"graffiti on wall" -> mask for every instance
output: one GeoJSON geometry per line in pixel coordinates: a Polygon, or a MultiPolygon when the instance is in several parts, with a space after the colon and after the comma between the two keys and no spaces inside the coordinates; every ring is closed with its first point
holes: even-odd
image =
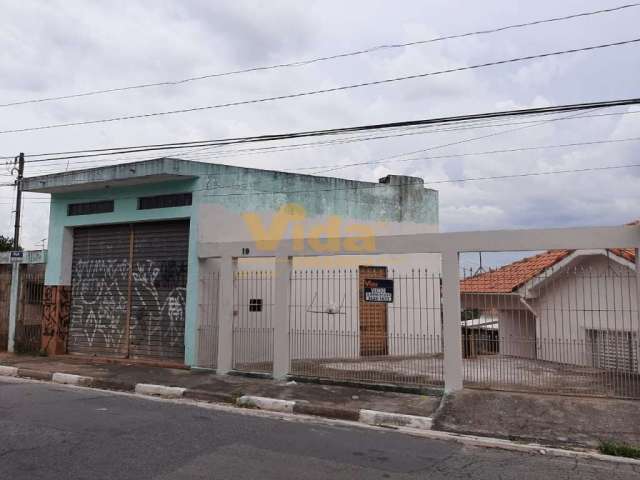
{"type": "Polygon", "coordinates": [[[45,286],[43,293],[42,344],[43,349],[52,354],[61,354],[66,353],[66,344],[69,333],[70,313],[70,288],[67,286],[45,286]]]}
{"type": "Polygon", "coordinates": [[[187,263],[172,260],[159,262],[150,260],[136,262],[133,272],[133,286],[135,294],[135,299],[132,306],[131,329],[134,336],[142,338],[132,339],[132,343],[143,344],[150,348],[156,345],[173,349],[177,348],[181,351],[184,344],[184,334],[186,299],[186,289],[182,285],[186,284],[187,263]]]}
{"type": "Polygon", "coordinates": [[[186,297],[186,262],[144,260],[136,261],[130,271],[129,259],[112,260],[108,259],[77,260],[73,271],[72,342],[80,348],[105,349],[111,352],[125,354],[132,348],[135,353],[162,356],[183,356],[186,297]]]}
{"type": "Polygon", "coordinates": [[[92,347],[99,345],[107,349],[124,350],[125,329],[128,301],[128,291],[129,263],[128,259],[91,259],[87,260],[77,260],[74,264],[72,279],[73,298],[71,315],[72,319],[72,340],[74,344],[92,347]]]}

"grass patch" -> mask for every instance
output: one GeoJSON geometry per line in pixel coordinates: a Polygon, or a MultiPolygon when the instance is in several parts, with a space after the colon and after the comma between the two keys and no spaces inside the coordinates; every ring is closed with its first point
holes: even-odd
{"type": "Polygon", "coordinates": [[[630,458],[636,459],[640,459],[640,447],[623,443],[608,441],[606,441],[601,443],[599,447],[599,451],[604,454],[609,455],[630,458]]]}

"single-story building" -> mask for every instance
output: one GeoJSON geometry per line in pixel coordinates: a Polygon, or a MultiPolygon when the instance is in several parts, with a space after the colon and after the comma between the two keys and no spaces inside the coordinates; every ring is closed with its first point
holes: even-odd
{"type": "Polygon", "coordinates": [[[638,306],[638,280],[633,249],[612,248],[599,250],[552,250],[522,259],[494,270],[482,272],[461,281],[462,310],[478,312],[490,312],[498,321],[498,350],[501,355],[541,360],[565,364],[629,372],[638,372],[640,329],[638,306]]]}
{"type": "MultiPolygon", "coordinates": [[[[355,341],[349,344],[350,355],[393,353],[392,333],[417,327],[405,317],[396,323],[386,309],[372,304],[345,315],[345,303],[356,301],[363,279],[385,277],[388,270],[410,271],[419,267],[436,275],[440,268],[438,255],[422,254],[406,258],[364,255],[375,235],[388,234],[430,233],[438,231],[438,192],[425,188],[421,178],[390,175],[375,183],[189,161],[170,157],[27,178],[22,185],[25,191],[51,194],[47,264],[45,282],[45,322],[49,338],[43,339],[51,352],[161,360],[189,365],[215,366],[216,331],[206,329],[216,310],[214,286],[205,280],[215,275],[220,263],[199,257],[200,244],[232,241],[263,242],[276,245],[280,239],[312,238],[318,249],[326,248],[324,237],[344,236],[342,248],[346,256],[324,257],[322,265],[301,257],[293,261],[299,275],[308,270],[328,269],[355,271],[349,301],[344,280],[334,279],[326,290],[311,282],[303,304],[311,323],[304,327],[311,331],[335,331],[337,323],[326,322],[327,317],[342,319],[340,325],[355,341]]],[[[271,335],[269,283],[262,283],[273,269],[273,260],[249,262],[240,260],[234,323],[234,355],[246,362],[269,358],[269,352],[260,351],[271,335]],[[263,346],[256,346],[251,335],[264,326],[263,346]]],[[[330,356],[338,353],[326,350],[321,355],[330,356]]],[[[439,313],[438,319],[436,335],[440,335],[439,313]]]]}

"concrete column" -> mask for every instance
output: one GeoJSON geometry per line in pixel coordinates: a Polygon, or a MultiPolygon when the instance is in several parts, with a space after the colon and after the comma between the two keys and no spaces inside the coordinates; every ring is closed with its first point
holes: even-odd
{"type": "Polygon", "coordinates": [[[233,336],[234,304],[234,290],[235,274],[237,270],[237,258],[227,257],[221,258],[219,285],[218,320],[218,353],[217,366],[216,370],[218,374],[225,374],[232,370],[233,336]]]}
{"type": "Polygon", "coordinates": [[[8,343],[7,348],[8,352],[15,352],[15,333],[19,309],[19,299],[20,263],[12,263],[12,271],[10,293],[10,307],[9,314],[8,337],[8,343]]]}
{"type": "Polygon", "coordinates": [[[276,379],[285,379],[289,373],[290,361],[289,309],[291,285],[292,257],[276,257],[275,262],[274,295],[274,303],[272,315],[274,332],[273,343],[274,360],[273,363],[273,377],[276,379]]]}
{"type": "Polygon", "coordinates": [[[445,393],[451,393],[461,390],[463,386],[462,344],[461,327],[459,269],[459,254],[455,251],[447,251],[442,253],[442,273],[443,277],[442,286],[443,327],[444,347],[444,371],[445,393]]]}

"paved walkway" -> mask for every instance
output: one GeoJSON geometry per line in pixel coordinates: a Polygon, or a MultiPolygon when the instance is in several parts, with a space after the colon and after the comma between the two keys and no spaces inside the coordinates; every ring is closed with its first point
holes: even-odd
{"type": "Polygon", "coordinates": [[[431,416],[440,403],[440,396],[432,395],[422,395],[374,390],[362,388],[311,383],[278,381],[237,375],[218,375],[205,371],[157,367],[122,361],[114,362],[74,356],[40,357],[0,354],[0,365],[14,366],[23,369],[50,373],[57,372],[74,374],[129,385],[145,383],[180,387],[236,397],[244,395],[251,395],[312,403],[329,408],[337,408],[356,411],[362,409],[422,416],[431,416]]]}

